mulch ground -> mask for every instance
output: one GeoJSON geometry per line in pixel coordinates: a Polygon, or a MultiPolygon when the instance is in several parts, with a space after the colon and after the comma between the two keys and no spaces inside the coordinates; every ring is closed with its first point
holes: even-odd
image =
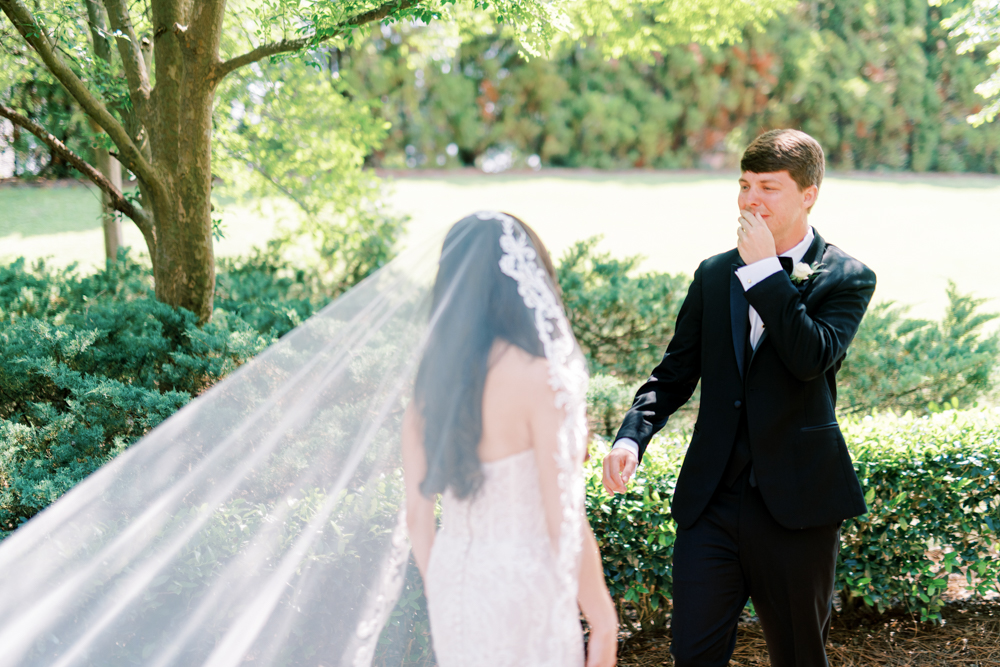
{"type": "MultiPolygon", "coordinates": [[[[863,621],[855,620],[849,625],[835,618],[830,634],[828,652],[832,667],[928,667],[932,666],[985,667],[1000,667],[1000,603],[964,604],[946,605],[943,625],[921,624],[909,616],[901,615],[863,621]]],[[[658,634],[641,634],[624,642],[618,663],[620,667],[656,667],[675,664],[669,653],[670,635],[668,631],[658,634]]],[[[770,665],[762,631],[756,622],[748,621],[740,624],[737,646],[730,665],[761,667],[770,665]]]]}

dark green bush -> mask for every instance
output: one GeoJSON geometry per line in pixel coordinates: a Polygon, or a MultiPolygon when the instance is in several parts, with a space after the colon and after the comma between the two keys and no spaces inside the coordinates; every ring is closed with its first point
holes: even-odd
{"type": "Polygon", "coordinates": [[[659,361],[672,336],[677,313],[685,296],[690,279],[685,276],[653,272],[635,274],[642,257],[636,256],[618,260],[605,253],[596,253],[595,248],[600,239],[595,237],[576,244],[564,254],[557,268],[558,279],[574,333],[587,356],[591,373],[616,376],[628,380],[646,376],[659,361]]]}
{"type": "MultiPolygon", "coordinates": [[[[983,328],[998,315],[980,312],[986,300],[959,293],[954,283],[947,290],[949,303],[942,321],[905,318],[905,308],[890,303],[876,304],[869,309],[838,376],[838,408],[845,414],[863,414],[874,409],[926,413],[948,406],[971,406],[977,399],[994,391],[1000,380],[1000,332],[989,333],[983,328]]],[[[593,375],[589,389],[588,404],[591,431],[612,438],[638,387],[658,363],[671,338],[677,314],[690,281],[686,276],[652,272],[636,274],[639,257],[618,260],[595,250],[597,238],[577,243],[563,256],[556,270],[574,331],[593,375]]],[[[699,397],[697,392],[680,412],[681,420],[688,421],[697,412],[699,397]]]]}
{"type": "Polygon", "coordinates": [[[0,269],[0,483],[0,531],[8,532],[58,498],[72,486],[265,347],[300,320],[308,316],[326,300],[306,287],[286,290],[287,302],[281,304],[282,285],[260,278],[267,263],[238,265],[232,274],[221,274],[219,283],[230,291],[219,299],[225,305],[240,305],[240,316],[218,307],[212,322],[199,328],[195,314],[167,306],[155,300],[148,268],[122,255],[118,261],[90,276],[80,277],[73,269],[51,270],[41,262],[29,268],[22,259],[0,269]],[[244,298],[256,289],[256,299],[244,298]]]}
{"type": "MultiPolygon", "coordinates": [[[[843,527],[837,583],[843,613],[904,609],[925,621],[938,621],[949,574],[961,574],[973,599],[983,599],[987,592],[1000,590],[1000,562],[995,553],[1000,534],[1000,411],[979,409],[965,412],[950,411],[920,418],[888,415],[845,421],[844,431],[865,491],[870,513],[847,521],[843,527]]],[[[608,584],[621,609],[630,607],[645,630],[663,624],[669,614],[672,585],[672,556],[676,527],[669,515],[669,502],[689,435],[681,433],[658,439],[648,452],[629,493],[612,497],[602,488],[600,466],[602,451],[592,451],[591,475],[588,481],[588,517],[600,544],[608,584]]],[[[628,615],[622,615],[625,625],[632,623],[628,615]]]]}
{"type": "Polygon", "coordinates": [[[949,305],[941,322],[904,318],[905,309],[890,303],[878,304],[870,308],[851,347],[838,379],[840,391],[838,403],[841,412],[864,413],[874,409],[895,411],[901,414],[910,410],[921,412],[932,411],[944,405],[969,406],[984,393],[990,392],[996,384],[996,372],[1000,358],[1000,333],[984,333],[984,325],[996,318],[997,314],[979,313],[979,307],[987,301],[960,294],[952,283],[948,289],[949,305]]]}

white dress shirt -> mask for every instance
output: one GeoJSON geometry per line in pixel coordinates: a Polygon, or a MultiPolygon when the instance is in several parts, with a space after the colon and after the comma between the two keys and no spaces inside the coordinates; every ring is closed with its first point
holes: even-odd
{"type": "MultiPolygon", "coordinates": [[[[736,273],[745,291],[749,289],[773,274],[783,270],[780,261],[775,257],[769,257],[737,269],[736,273]]],[[[800,263],[814,240],[815,234],[813,229],[810,225],[804,238],[796,246],[778,256],[791,258],[793,265],[800,263]]],[[[752,347],[756,349],[764,330],[764,324],[758,313],[751,304],[748,313],[750,328],[750,340],[752,347]]],[[[624,448],[631,452],[638,458],[639,448],[637,443],[629,438],[621,438],[614,443],[613,448],[624,448]]]]}

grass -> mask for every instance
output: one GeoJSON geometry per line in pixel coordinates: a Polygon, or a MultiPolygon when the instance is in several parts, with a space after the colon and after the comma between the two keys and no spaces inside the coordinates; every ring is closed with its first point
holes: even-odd
{"type": "MultiPolygon", "coordinates": [[[[576,240],[603,234],[601,247],[617,256],[644,255],[643,269],[692,274],[702,259],[735,246],[737,173],[605,172],[544,171],[537,174],[486,177],[472,174],[389,177],[395,188],[393,206],[412,215],[411,232],[417,235],[479,209],[502,209],[518,215],[534,227],[556,257],[576,240]]],[[[1000,311],[1000,284],[994,268],[996,247],[1000,241],[1000,178],[993,176],[833,175],[826,178],[810,221],[824,237],[872,267],[879,279],[875,300],[912,304],[912,316],[939,319],[947,301],[945,291],[949,278],[963,291],[992,299],[991,308],[1000,311]]]]}
{"type": "MultiPolygon", "coordinates": [[[[577,240],[602,234],[602,248],[617,256],[644,255],[643,269],[692,274],[700,260],[735,245],[736,173],[710,172],[612,172],[549,170],[536,173],[487,176],[473,171],[387,174],[391,207],[412,217],[409,239],[429,234],[478,209],[501,209],[516,214],[534,226],[556,257],[577,240]]],[[[911,315],[938,319],[946,302],[945,288],[950,278],[963,291],[992,299],[992,309],[1000,309],[1000,281],[995,277],[994,250],[1000,240],[1000,178],[993,176],[832,174],[825,181],[811,221],[823,236],[871,266],[880,277],[875,299],[911,304],[911,315]]],[[[79,186],[42,188],[0,187],[0,261],[21,255],[31,258],[48,256],[61,265],[75,260],[85,266],[103,262],[98,199],[92,189],[79,186]]],[[[276,206],[263,213],[251,205],[226,204],[221,211],[226,238],[216,245],[217,255],[239,255],[273,235],[284,214],[276,206]]],[[[125,243],[144,249],[138,229],[125,222],[125,243]]]]}

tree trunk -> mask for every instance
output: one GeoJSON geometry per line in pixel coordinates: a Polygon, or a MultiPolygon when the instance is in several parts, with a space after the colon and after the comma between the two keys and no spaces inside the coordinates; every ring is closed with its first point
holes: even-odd
{"type": "MultiPolygon", "coordinates": [[[[107,193],[102,191],[102,213],[105,251],[107,260],[112,262],[116,260],[118,251],[122,244],[122,230],[120,216],[113,208],[111,199],[107,193]]],[[[122,171],[120,163],[103,148],[99,147],[95,150],[98,170],[120,191],[122,190],[122,171]]]]}
{"type": "Polygon", "coordinates": [[[177,8],[166,3],[153,3],[154,25],[181,26],[165,32],[155,41],[154,56],[157,83],[150,100],[149,136],[152,160],[160,177],[159,186],[147,206],[152,211],[155,231],[155,246],[151,247],[156,295],[160,301],[193,311],[203,323],[211,318],[215,285],[215,264],[211,217],[211,148],[212,122],[221,21],[222,3],[205,2],[192,4],[184,16],[174,13],[177,8]]]}
{"type": "MultiPolygon", "coordinates": [[[[88,19],[91,32],[93,48],[97,57],[109,64],[112,59],[112,48],[107,36],[107,23],[103,7],[95,0],[87,0],[88,19]]],[[[121,220],[113,207],[111,199],[107,192],[102,190],[102,214],[106,259],[112,262],[116,260],[118,251],[122,244],[121,220]]],[[[122,173],[120,163],[102,146],[96,146],[95,151],[97,168],[120,193],[122,190],[122,173]]],[[[95,132],[100,133],[100,128],[91,118],[91,126],[95,132]]]]}

